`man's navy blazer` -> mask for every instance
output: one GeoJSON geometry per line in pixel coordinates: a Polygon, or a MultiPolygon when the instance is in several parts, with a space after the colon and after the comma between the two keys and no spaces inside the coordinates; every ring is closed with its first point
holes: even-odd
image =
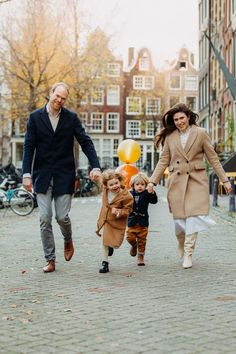
{"type": "Polygon", "coordinates": [[[46,106],[31,113],[27,125],[27,130],[24,143],[23,170],[23,174],[30,173],[32,174],[34,189],[35,193],[46,193],[52,178],[54,187],[54,195],[73,194],[74,190],[75,171],[74,150],[74,137],[77,139],[83,151],[87,157],[92,168],[100,168],[99,162],[97,156],[92,140],[86,133],[80,121],[75,113],[68,110],[62,107],[60,116],[56,130],[54,131],[50,122],[46,106]]]}

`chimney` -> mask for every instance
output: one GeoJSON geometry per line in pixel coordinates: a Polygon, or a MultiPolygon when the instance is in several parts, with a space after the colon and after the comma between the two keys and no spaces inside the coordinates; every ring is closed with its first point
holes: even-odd
{"type": "Polygon", "coordinates": [[[134,47],[130,47],[128,50],[128,65],[130,66],[132,64],[134,57],[134,47]]]}

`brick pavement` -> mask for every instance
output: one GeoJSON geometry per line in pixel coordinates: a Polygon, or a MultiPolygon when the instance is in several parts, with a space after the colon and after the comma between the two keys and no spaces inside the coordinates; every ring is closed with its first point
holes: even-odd
{"type": "Polygon", "coordinates": [[[236,321],[235,310],[236,304],[235,225],[222,218],[223,213],[215,212],[211,213],[218,224],[199,236],[192,269],[184,270],[177,255],[172,219],[168,211],[164,187],[158,187],[160,202],[150,208],[151,225],[146,255],[146,267],[137,267],[134,258],[129,256],[129,245],[125,242],[119,250],[115,250],[110,262],[110,274],[99,274],[100,258],[100,248],[99,239],[94,233],[96,219],[100,205],[100,197],[94,198],[74,199],[71,215],[73,222],[74,239],[76,251],[71,263],[63,260],[63,242],[56,224],[57,266],[56,272],[51,274],[43,274],[42,269],[44,262],[39,234],[37,209],[29,217],[19,217],[8,211],[5,216],[0,212],[0,255],[1,259],[0,272],[1,279],[0,298],[0,353],[5,354],[47,354],[52,353],[63,354],[112,353],[125,354],[154,353],[195,354],[202,353],[211,354],[236,353],[236,321]]]}

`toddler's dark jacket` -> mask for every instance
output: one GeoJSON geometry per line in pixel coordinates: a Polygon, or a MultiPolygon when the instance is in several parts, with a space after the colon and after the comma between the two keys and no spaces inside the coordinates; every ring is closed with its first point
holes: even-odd
{"type": "Polygon", "coordinates": [[[155,190],[154,193],[150,193],[146,190],[140,193],[137,193],[133,188],[130,192],[132,195],[134,199],[133,209],[128,218],[128,227],[134,226],[138,224],[143,227],[148,227],[149,225],[149,220],[148,209],[149,203],[151,204],[155,204],[159,201],[158,200],[155,190]]]}

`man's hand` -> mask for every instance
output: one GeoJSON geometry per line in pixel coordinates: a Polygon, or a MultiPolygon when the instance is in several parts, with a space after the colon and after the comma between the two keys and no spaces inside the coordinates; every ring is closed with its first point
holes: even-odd
{"type": "Polygon", "coordinates": [[[90,178],[92,181],[96,181],[101,177],[101,173],[100,169],[92,169],[90,173],[90,178]]]}
{"type": "Polygon", "coordinates": [[[32,179],[29,177],[24,177],[23,180],[23,186],[27,191],[32,192],[32,179]]]}

